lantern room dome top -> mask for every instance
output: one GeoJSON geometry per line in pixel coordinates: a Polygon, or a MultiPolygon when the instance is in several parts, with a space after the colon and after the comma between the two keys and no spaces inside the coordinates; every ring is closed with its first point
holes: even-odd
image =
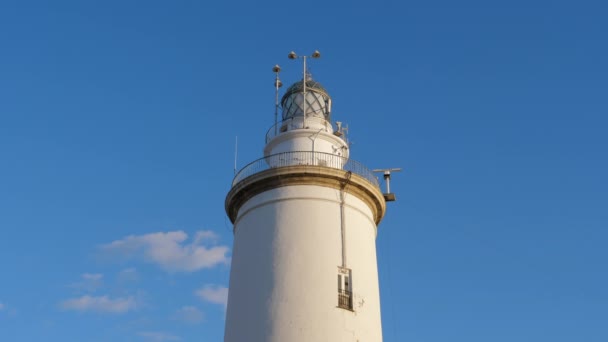
{"type": "Polygon", "coordinates": [[[318,117],[330,120],[331,104],[331,100],[325,88],[319,82],[315,81],[308,74],[305,83],[306,87],[304,89],[304,81],[299,81],[291,85],[286,91],[281,100],[281,106],[283,110],[282,116],[284,120],[304,116],[304,110],[306,113],[305,117],[318,117]],[[303,100],[305,96],[306,101],[303,100]],[[306,94],[304,97],[304,91],[306,94]]]}
{"type": "MultiPolygon", "coordinates": [[[[318,82],[309,78],[308,78],[306,82],[306,92],[311,91],[315,92],[320,93],[326,96],[329,96],[325,88],[318,82]]],[[[290,95],[303,92],[303,81],[298,81],[290,86],[286,91],[281,100],[281,105],[285,102],[290,95]]]]}

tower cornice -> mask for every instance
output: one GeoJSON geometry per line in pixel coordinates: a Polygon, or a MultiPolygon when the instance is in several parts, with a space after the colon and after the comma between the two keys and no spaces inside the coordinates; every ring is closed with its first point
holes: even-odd
{"type": "Polygon", "coordinates": [[[386,202],[380,189],[365,178],[355,173],[330,167],[310,165],[294,165],[277,168],[273,168],[253,174],[234,185],[227,195],[225,202],[225,209],[232,223],[236,220],[239,210],[243,204],[256,195],[269,190],[285,186],[300,185],[316,185],[344,191],[360,199],[367,204],[372,212],[376,226],[382,219],[386,210],[386,202]]]}

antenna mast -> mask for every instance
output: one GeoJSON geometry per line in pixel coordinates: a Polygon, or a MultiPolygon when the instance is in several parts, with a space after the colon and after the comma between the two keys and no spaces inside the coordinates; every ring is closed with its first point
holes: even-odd
{"type": "Polygon", "coordinates": [[[306,96],[306,87],[307,77],[306,64],[306,60],[307,56],[303,56],[303,104],[302,102],[303,108],[303,128],[306,128],[306,119],[307,115],[306,108],[307,101],[306,96]]]}
{"type": "Polygon", "coordinates": [[[318,50],[315,50],[311,56],[299,56],[292,50],[288,55],[288,59],[292,59],[303,58],[303,100],[302,104],[303,114],[303,127],[301,128],[306,128],[306,116],[307,118],[306,107],[307,102],[306,95],[306,90],[307,84],[306,84],[308,76],[307,73],[307,57],[315,58],[320,58],[321,54],[318,50]]]}
{"type": "Polygon", "coordinates": [[[280,66],[278,64],[273,67],[273,71],[276,75],[275,82],[274,81],[275,89],[275,123],[274,128],[275,132],[275,136],[277,135],[278,125],[278,120],[279,98],[279,89],[282,85],[282,83],[279,78],[279,74],[281,70],[280,66]]]}
{"type": "Polygon", "coordinates": [[[235,150],[234,167],[234,173],[236,176],[237,168],[237,162],[238,144],[238,136],[235,136],[235,150]]]}

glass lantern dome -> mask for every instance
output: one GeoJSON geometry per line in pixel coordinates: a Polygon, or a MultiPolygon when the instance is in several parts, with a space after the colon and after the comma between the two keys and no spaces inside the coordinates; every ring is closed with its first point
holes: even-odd
{"type": "MultiPolygon", "coordinates": [[[[331,99],[322,85],[307,76],[306,85],[306,117],[317,117],[330,121],[331,105],[331,99]]],[[[304,95],[303,82],[299,81],[290,86],[286,91],[281,100],[282,112],[282,118],[284,121],[292,118],[304,116],[304,95]]]]}

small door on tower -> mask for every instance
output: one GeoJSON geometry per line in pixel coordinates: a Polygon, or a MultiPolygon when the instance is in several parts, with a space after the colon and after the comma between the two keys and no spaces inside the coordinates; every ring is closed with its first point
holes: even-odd
{"type": "Polygon", "coordinates": [[[349,269],[340,267],[338,270],[338,307],[349,310],[353,310],[352,289],[352,271],[349,269]]]}

